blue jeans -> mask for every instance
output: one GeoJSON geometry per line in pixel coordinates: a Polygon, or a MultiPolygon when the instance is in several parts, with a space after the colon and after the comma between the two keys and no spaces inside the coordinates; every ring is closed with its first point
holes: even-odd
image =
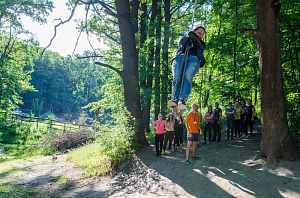
{"type": "Polygon", "coordinates": [[[233,139],[234,127],[234,120],[227,119],[226,121],[227,125],[227,137],[229,140],[229,138],[233,139]],[[229,132],[230,133],[231,131],[231,138],[230,136],[229,132]]]}
{"type": "MultiPolygon", "coordinates": [[[[175,89],[176,82],[177,82],[181,67],[184,56],[185,55],[180,55],[173,61],[172,66],[173,79],[172,92],[172,96],[174,95],[173,99],[177,100],[178,99],[183,99],[187,101],[192,89],[192,81],[194,76],[198,73],[200,66],[199,60],[196,56],[188,55],[187,63],[185,73],[183,74],[184,70],[184,68],[182,68],[181,75],[180,75],[176,90],[175,89]],[[183,75],[184,75],[183,85],[182,87],[181,96],[180,94],[179,96],[181,87],[183,75]]],[[[184,64],[183,62],[183,67],[184,67],[185,62],[184,64]]]]}

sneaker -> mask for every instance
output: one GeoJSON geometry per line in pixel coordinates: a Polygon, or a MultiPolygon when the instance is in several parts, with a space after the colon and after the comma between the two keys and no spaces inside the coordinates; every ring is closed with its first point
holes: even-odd
{"type": "Polygon", "coordinates": [[[209,140],[207,143],[208,144],[210,144],[209,140]]]}
{"type": "Polygon", "coordinates": [[[161,154],[163,155],[166,154],[165,150],[164,152],[163,150],[161,154]]]}
{"type": "Polygon", "coordinates": [[[178,101],[179,100],[169,100],[168,102],[168,106],[171,108],[177,107],[178,101]]]}
{"type": "Polygon", "coordinates": [[[178,103],[178,108],[181,109],[186,109],[186,104],[184,100],[182,99],[180,99],[178,103]]]}
{"type": "Polygon", "coordinates": [[[177,150],[178,149],[173,149],[172,152],[176,152],[177,150]]]}
{"type": "Polygon", "coordinates": [[[186,162],[187,166],[188,165],[192,164],[188,159],[186,162]]]}
{"type": "Polygon", "coordinates": [[[180,150],[181,154],[183,151],[181,148],[180,150]]]}
{"type": "Polygon", "coordinates": [[[202,159],[200,157],[194,156],[196,157],[192,157],[192,159],[197,160],[202,159]]]}
{"type": "Polygon", "coordinates": [[[171,151],[169,149],[167,153],[170,154],[171,154],[171,151]]]}
{"type": "Polygon", "coordinates": [[[208,142],[204,141],[203,142],[202,144],[206,144],[208,142]]]}

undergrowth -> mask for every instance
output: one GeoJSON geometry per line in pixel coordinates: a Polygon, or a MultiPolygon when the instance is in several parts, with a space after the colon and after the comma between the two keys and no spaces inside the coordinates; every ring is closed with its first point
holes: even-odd
{"type": "Polygon", "coordinates": [[[104,125],[99,126],[99,130],[96,135],[96,139],[93,143],[71,150],[67,156],[66,160],[70,161],[74,163],[78,166],[84,167],[85,171],[83,172],[83,176],[87,177],[99,175],[107,173],[114,169],[115,167],[127,158],[131,156],[137,148],[134,143],[135,141],[134,121],[132,117],[125,113],[120,113],[112,122],[104,125]]]}

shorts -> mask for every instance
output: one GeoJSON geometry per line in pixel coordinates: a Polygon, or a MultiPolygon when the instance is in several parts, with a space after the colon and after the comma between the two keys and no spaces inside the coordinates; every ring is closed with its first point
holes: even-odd
{"type": "Polygon", "coordinates": [[[200,134],[196,133],[192,133],[190,132],[189,134],[188,141],[193,141],[194,142],[198,141],[198,135],[200,134]]]}

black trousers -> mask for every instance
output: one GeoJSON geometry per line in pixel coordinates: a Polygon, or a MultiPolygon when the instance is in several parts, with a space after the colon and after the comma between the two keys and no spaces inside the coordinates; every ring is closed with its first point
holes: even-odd
{"type": "Polygon", "coordinates": [[[174,144],[180,145],[178,144],[183,144],[183,127],[175,127],[175,135],[174,144]]]}
{"type": "Polygon", "coordinates": [[[235,136],[240,136],[241,134],[241,121],[239,118],[238,120],[234,120],[234,126],[235,132],[235,136]]]}
{"type": "Polygon", "coordinates": [[[208,141],[211,141],[211,135],[213,124],[212,122],[207,122],[205,123],[204,134],[204,141],[206,141],[207,133],[208,130],[208,141]]]}
{"type": "Polygon", "coordinates": [[[155,140],[156,152],[157,154],[161,154],[163,148],[163,144],[164,134],[156,134],[155,136],[155,140]]]}
{"type": "Polygon", "coordinates": [[[213,123],[213,128],[214,132],[212,141],[216,141],[217,140],[218,142],[221,141],[221,125],[217,123],[219,122],[215,121],[213,123]]]}
{"type": "Polygon", "coordinates": [[[165,139],[164,141],[163,150],[166,150],[167,143],[169,142],[168,150],[171,150],[172,146],[172,144],[174,136],[174,131],[166,131],[165,134],[165,139]]]}
{"type": "Polygon", "coordinates": [[[250,135],[252,135],[253,131],[253,121],[251,121],[251,118],[247,118],[246,116],[245,127],[245,132],[247,136],[248,134],[248,124],[250,127],[250,135]]]}

